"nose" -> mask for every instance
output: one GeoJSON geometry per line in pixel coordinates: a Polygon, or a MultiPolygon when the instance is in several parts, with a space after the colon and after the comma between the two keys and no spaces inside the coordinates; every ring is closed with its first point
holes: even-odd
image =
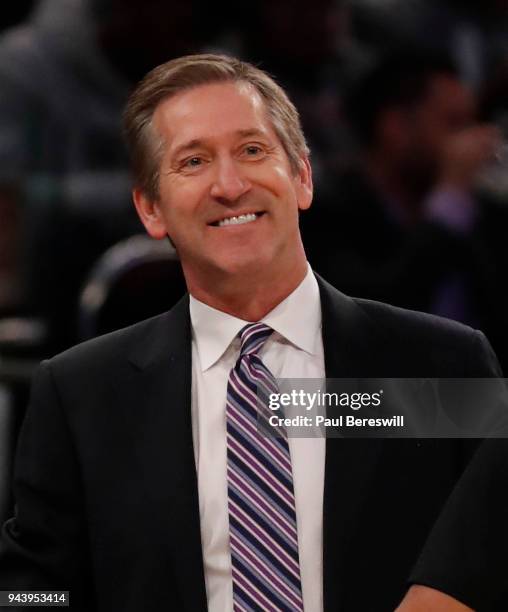
{"type": "Polygon", "coordinates": [[[244,194],[250,190],[251,185],[239,163],[229,157],[217,160],[216,172],[213,181],[210,192],[213,198],[229,203],[235,202],[244,194]]]}

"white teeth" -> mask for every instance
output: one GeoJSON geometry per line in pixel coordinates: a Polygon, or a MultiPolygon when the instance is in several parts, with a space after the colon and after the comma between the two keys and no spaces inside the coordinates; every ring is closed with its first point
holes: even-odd
{"type": "Polygon", "coordinates": [[[221,227],[232,225],[236,225],[248,223],[257,219],[257,215],[253,213],[250,214],[240,215],[224,219],[218,222],[218,226],[221,227]]]}

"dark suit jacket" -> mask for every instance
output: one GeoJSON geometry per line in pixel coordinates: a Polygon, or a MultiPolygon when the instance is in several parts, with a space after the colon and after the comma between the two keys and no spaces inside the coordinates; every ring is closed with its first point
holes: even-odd
{"type": "MultiPolygon", "coordinates": [[[[32,401],[20,438],[15,476],[16,516],[4,525],[0,553],[0,588],[71,589],[72,609],[108,612],[163,610],[198,612],[207,610],[201,549],[197,485],[192,444],[191,415],[191,337],[187,297],[183,298],[170,312],[76,347],[42,364],[34,381],[32,401]]],[[[472,452],[471,442],[443,440],[393,440],[327,439],[324,506],[324,594],[326,611],[391,611],[403,595],[411,572],[429,532],[472,452]]],[[[348,298],[320,279],[326,373],[328,377],[480,377],[496,375],[497,362],[484,337],[478,332],[448,321],[368,301],[348,298]]],[[[445,576],[437,586],[466,601],[476,602],[466,576],[455,582],[445,576]]],[[[425,563],[418,576],[425,579],[425,563]]]]}

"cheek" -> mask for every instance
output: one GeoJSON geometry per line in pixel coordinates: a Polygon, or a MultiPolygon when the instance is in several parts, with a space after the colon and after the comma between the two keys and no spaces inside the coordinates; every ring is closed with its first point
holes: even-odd
{"type": "Polygon", "coordinates": [[[206,195],[206,190],[200,182],[195,180],[188,180],[186,181],[176,181],[172,183],[174,184],[161,186],[160,192],[162,205],[161,212],[165,219],[172,221],[195,214],[206,195]]]}
{"type": "Polygon", "coordinates": [[[293,202],[297,205],[297,185],[294,178],[282,164],[272,168],[265,178],[264,185],[273,195],[279,199],[283,199],[290,203],[293,202]]]}
{"type": "Polygon", "coordinates": [[[278,181],[281,183],[287,183],[292,181],[292,176],[288,168],[282,162],[273,166],[271,170],[273,174],[274,180],[278,181]]]}

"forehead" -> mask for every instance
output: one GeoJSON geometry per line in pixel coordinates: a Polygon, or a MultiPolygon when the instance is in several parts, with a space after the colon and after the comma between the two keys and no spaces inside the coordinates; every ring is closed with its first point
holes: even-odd
{"type": "Polygon", "coordinates": [[[172,97],[161,102],[155,110],[153,120],[156,129],[172,150],[191,141],[212,141],[230,137],[240,133],[256,130],[271,138],[276,138],[272,124],[269,119],[265,104],[259,93],[251,84],[242,82],[228,82],[202,85],[181,92],[172,97]]]}

